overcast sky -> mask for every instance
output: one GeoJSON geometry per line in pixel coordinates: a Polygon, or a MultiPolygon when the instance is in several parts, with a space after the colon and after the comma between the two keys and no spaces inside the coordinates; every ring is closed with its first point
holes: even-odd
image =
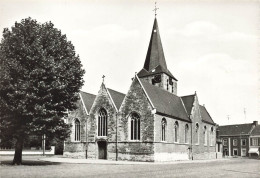
{"type": "MultiPolygon", "coordinates": [[[[221,125],[247,123],[256,120],[260,121],[260,74],[259,54],[260,46],[259,38],[260,30],[260,8],[259,1],[242,1],[228,0],[215,2],[211,1],[176,1],[158,0],[157,4],[159,8],[157,17],[166,60],[168,68],[178,80],[178,95],[181,96],[193,94],[197,91],[200,104],[204,104],[215,122],[221,125]],[[247,113],[245,118],[244,107],[247,113]],[[230,119],[227,119],[228,114],[230,119]]],[[[154,19],[154,1],[144,0],[104,0],[100,1],[86,0],[0,0],[0,29],[13,26],[15,22],[30,16],[40,22],[52,21],[56,28],[60,29],[74,45],[77,53],[80,57],[86,73],[84,77],[85,83],[82,90],[96,95],[102,82],[102,75],[106,75],[105,82],[107,87],[127,94],[134,73],[142,69],[148,46],[154,19]]]]}

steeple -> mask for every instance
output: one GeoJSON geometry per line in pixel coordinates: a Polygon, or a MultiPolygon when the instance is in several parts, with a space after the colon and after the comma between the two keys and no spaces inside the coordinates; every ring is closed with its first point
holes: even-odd
{"type": "Polygon", "coordinates": [[[154,22],[153,26],[151,36],[147,53],[143,69],[137,74],[139,78],[143,78],[145,79],[154,85],[155,85],[164,89],[172,93],[177,94],[177,80],[171,73],[167,68],[167,66],[165,58],[163,49],[157,20],[156,15],[155,16],[154,22]]]}
{"type": "Polygon", "coordinates": [[[167,69],[167,67],[166,63],[162,46],[159,30],[157,20],[155,17],[154,22],[152,32],[148,49],[145,62],[144,67],[147,71],[149,71],[153,69],[159,65],[164,68],[167,69]]]}

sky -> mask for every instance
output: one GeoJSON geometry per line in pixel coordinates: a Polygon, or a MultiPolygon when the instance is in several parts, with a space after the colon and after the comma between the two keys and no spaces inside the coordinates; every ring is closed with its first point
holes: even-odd
{"type": "MultiPolygon", "coordinates": [[[[220,125],[249,123],[255,120],[260,121],[260,35],[260,6],[259,1],[227,0],[212,1],[208,0],[186,0],[182,1],[172,0],[157,0],[158,12],[157,18],[166,61],[168,68],[178,81],[178,96],[182,96],[197,93],[200,104],[204,104],[214,121],[220,125]]],[[[31,17],[41,23],[51,21],[73,44],[86,72],[84,76],[85,83],[82,90],[93,94],[97,94],[102,82],[102,75],[105,75],[105,83],[107,87],[126,94],[131,84],[131,78],[143,67],[152,29],[154,18],[154,1],[150,0],[66,0],[0,0],[0,30],[13,26],[15,22],[20,22],[23,18],[31,17]]]]}

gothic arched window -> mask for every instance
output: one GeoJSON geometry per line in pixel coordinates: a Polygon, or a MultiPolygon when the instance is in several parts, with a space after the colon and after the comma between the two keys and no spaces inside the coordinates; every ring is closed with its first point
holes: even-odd
{"type": "Polygon", "coordinates": [[[167,123],[165,118],[163,118],[161,122],[162,131],[161,129],[162,133],[160,134],[162,134],[161,139],[162,141],[166,141],[166,129],[167,123]]]}
{"type": "Polygon", "coordinates": [[[140,118],[138,114],[136,113],[132,113],[131,116],[131,140],[140,140],[140,118]]]}
{"type": "Polygon", "coordinates": [[[98,136],[107,136],[107,114],[106,110],[102,108],[103,109],[100,109],[98,116],[98,136]]]}
{"type": "Polygon", "coordinates": [[[196,139],[198,145],[199,143],[199,125],[200,124],[196,123],[195,128],[196,134],[197,132],[196,136],[197,140],[196,139]]]}
{"type": "Polygon", "coordinates": [[[176,121],[174,125],[175,134],[175,138],[174,141],[177,142],[178,142],[179,138],[179,125],[177,121],[176,121]]]}
{"type": "Polygon", "coordinates": [[[204,145],[207,145],[207,128],[208,127],[204,126],[204,145]]]}
{"type": "Polygon", "coordinates": [[[80,121],[77,119],[76,118],[74,123],[75,129],[75,133],[74,131],[75,135],[75,141],[80,141],[80,121]]]}
{"type": "Polygon", "coordinates": [[[185,143],[188,143],[188,135],[189,127],[187,123],[185,126],[185,143]]]}
{"type": "Polygon", "coordinates": [[[215,142],[214,137],[214,129],[215,128],[211,127],[210,136],[210,145],[213,146],[214,144],[214,140],[215,142]]]}

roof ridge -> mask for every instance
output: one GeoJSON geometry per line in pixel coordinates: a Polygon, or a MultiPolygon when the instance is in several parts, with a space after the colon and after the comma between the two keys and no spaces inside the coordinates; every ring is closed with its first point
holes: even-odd
{"type": "Polygon", "coordinates": [[[123,93],[110,88],[106,88],[108,89],[118,93],[123,95],[127,95],[123,93]]]}
{"type": "Polygon", "coordinates": [[[80,90],[80,92],[82,92],[86,94],[89,94],[95,96],[97,95],[91,93],[80,90]]]}

